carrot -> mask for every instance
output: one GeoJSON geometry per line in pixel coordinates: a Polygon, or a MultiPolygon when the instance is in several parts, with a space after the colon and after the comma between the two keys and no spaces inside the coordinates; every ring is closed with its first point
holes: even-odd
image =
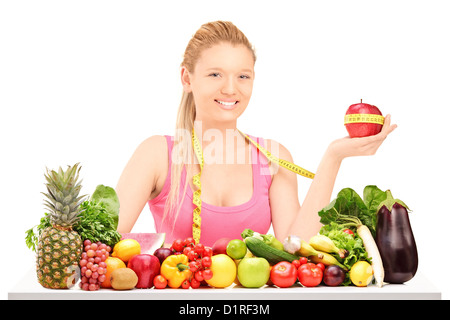
{"type": "Polygon", "coordinates": [[[354,216],[344,215],[337,213],[339,222],[344,222],[344,226],[353,226],[357,228],[357,233],[361,238],[363,240],[364,246],[371,261],[372,266],[374,273],[374,277],[376,281],[378,287],[382,287],[384,280],[384,269],[382,259],[375,241],[369,229],[366,225],[362,224],[358,218],[354,216]]]}

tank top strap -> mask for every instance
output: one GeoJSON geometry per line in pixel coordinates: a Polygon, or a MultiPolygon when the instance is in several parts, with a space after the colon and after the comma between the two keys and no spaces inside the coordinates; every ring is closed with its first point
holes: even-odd
{"type": "MultiPolygon", "coordinates": [[[[259,151],[253,144],[251,144],[252,148],[252,161],[257,164],[258,171],[257,172],[256,177],[258,185],[265,184],[270,187],[272,179],[271,180],[271,175],[268,161],[264,154],[259,151]]],[[[257,142],[260,146],[265,148],[264,139],[259,137],[258,138],[250,136],[251,139],[257,142]]]]}
{"type": "Polygon", "coordinates": [[[172,152],[174,143],[173,139],[174,139],[172,136],[166,135],[165,136],[167,143],[168,151],[168,155],[169,171],[168,171],[170,175],[170,170],[172,162],[172,152]]]}

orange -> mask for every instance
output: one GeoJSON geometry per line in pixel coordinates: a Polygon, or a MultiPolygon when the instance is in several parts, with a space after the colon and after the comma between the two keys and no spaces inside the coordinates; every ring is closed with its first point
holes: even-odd
{"type": "Polygon", "coordinates": [[[138,255],[141,253],[141,248],[139,242],[133,239],[124,239],[116,243],[114,247],[113,252],[111,255],[112,257],[116,257],[120,259],[124,262],[127,263],[133,256],[138,255]]]}
{"type": "Polygon", "coordinates": [[[105,275],[105,279],[101,285],[101,287],[106,288],[112,288],[111,281],[110,282],[111,274],[112,272],[117,269],[122,268],[126,268],[125,264],[121,259],[113,257],[108,257],[105,261],[107,265],[107,271],[105,275]]]}

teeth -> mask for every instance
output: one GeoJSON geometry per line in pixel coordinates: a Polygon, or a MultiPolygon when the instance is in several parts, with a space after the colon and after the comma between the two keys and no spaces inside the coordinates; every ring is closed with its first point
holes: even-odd
{"type": "Polygon", "coordinates": [[[228,102],[217,100],[216,100],[217,102],[223,105],[227,106],[231,106],[237,103],[237,101],[232,102],[228,102]]]}

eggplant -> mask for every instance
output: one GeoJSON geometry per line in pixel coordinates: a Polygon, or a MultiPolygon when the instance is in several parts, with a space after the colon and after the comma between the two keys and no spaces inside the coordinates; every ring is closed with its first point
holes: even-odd
{"type": "Polygon", "coordinates": [[[418,267],[418,254],[416,245],[409,218],[409,209],[401,200],[393,199],[391,192],[388,189],[386,192],[387,196],[386,200],[380,203],[377,212],[376,243],[381,256],[385,273],[384,281],[395,284],[400,284],[408,281],[414,277],[418,267]]]}

